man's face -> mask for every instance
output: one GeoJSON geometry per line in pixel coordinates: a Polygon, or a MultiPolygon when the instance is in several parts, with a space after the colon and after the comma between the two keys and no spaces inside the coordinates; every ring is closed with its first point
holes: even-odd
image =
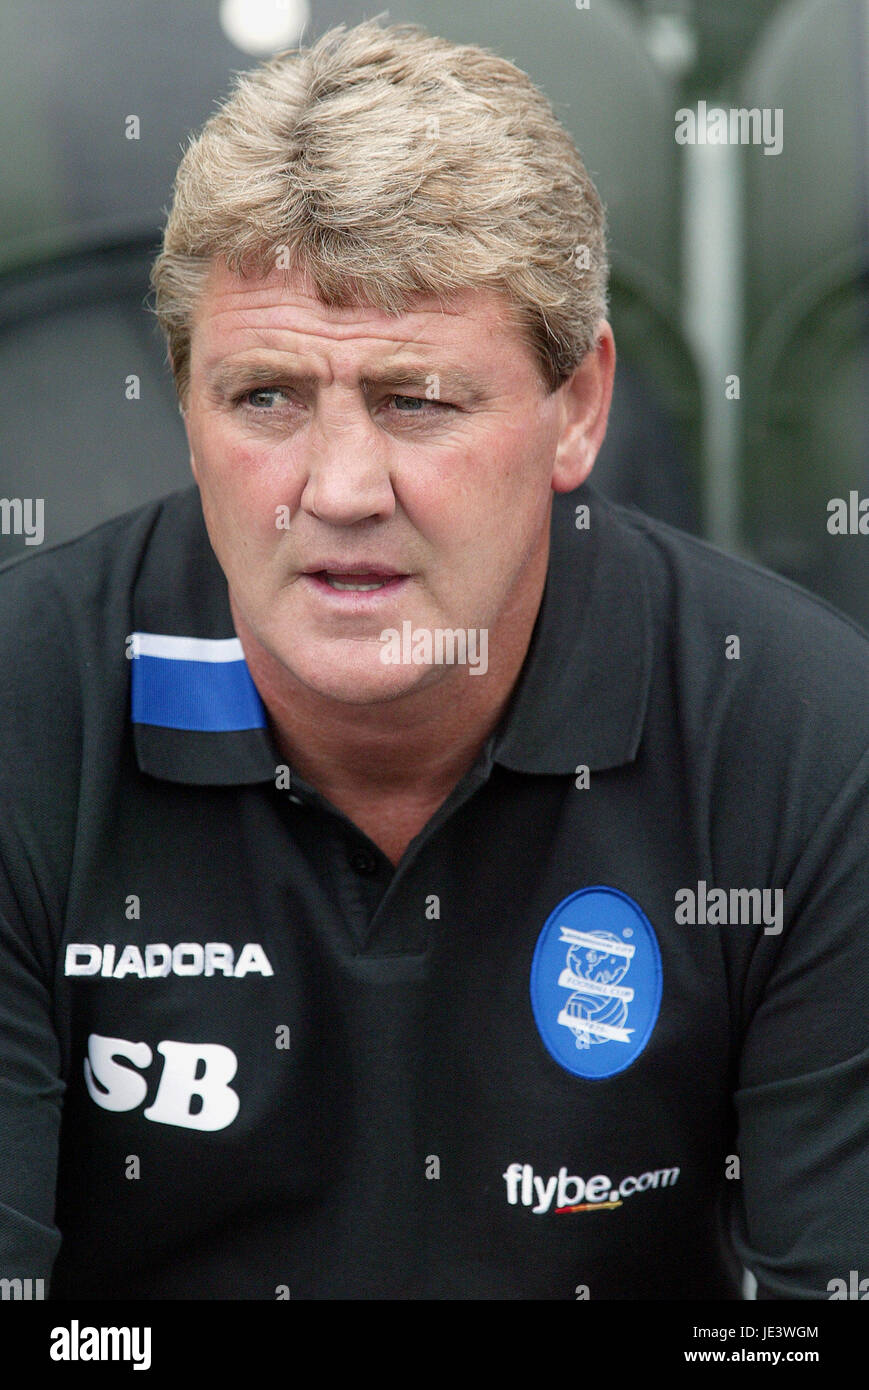
{"type": "Polygon", "coordinates": [[[530,351],[505,319],[499,298],[487,292],[466,293],[444,313],[436,301],[422,301],[399,318],[366,306],[331,311],[310,293],[304,281],[277,270],[264,277],[239,277],[218,261],[212,268],[193,321],[187,424],[194,472],[212,545],[227,578],[237,625],[283,670],[291,689],[295,681],[324,697],[358,704],[390,699],[427,684],[467,677],[468,668],[383,663],[381,634],[388,629],[487,629],[489,649],[509,631],[510,617],[545,568],[554,457],[560,422],[559,392],[548,396],[530,351]]]}

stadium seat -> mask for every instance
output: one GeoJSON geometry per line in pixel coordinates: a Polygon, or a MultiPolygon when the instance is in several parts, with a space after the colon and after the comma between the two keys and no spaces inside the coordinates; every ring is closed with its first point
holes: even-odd
{"type": "Polygon", "coordinates": [[[741,68],[746,54],[782,0],[690,0],[627,0],[651,50],[664,58],[670,51],[684,47],[684,40],[677,44],[678,36],[686,32],[692,40],[693,55],[688,63],[680,66],[680,78],[683,94],[687,97],[692,93],[702,96],[725,88],[732,73],[741,68]]]}
{"type": "MultiPolygon", "coordinates": [[[[90,248],[0,277],[0,491],[5,499],[43,499],[45,545],[66,540],[119,513],[190,482],[187,445],[156,322],[144,307],[149,268],[155,249],[153,234],[127,243],[90,248]]],[[[27,548],[24,530],[10,522],[0,537],[0,561],[27,548]]]]}
{"type": "Polygon", "coordinates": [[[867,153],[866,71],[869,64],[869,11],[864,0],[801,0],[778,13],[747,68],[741,86],[743,104],[783,109],[782,153],[768,159],[755,150],[746,150],[747,362],[745,374],[744,531],[758,557],[869,625],[869,536],[831,534],[828,528],[832,499],[869,498],[869,160],[867,153]]]}
{"type": "Polygon", "coordinates": [[[0,103],[3,137],[0,143],[0,270],[84,245],[126,239],[146,228],[159,229],[183,143],[190,131],[202,124],[217,100],[229,90],[232,70],[248,68],[252,61],[232,46],[217,23],[217,4],[209,0],[143,0],[135,5],[119,5],[116,0],[31,0],[27,7],[0,5],[0,51],[4,56],[0,103]],[[139,118],[138,138],[128,125],[130,115],[139,118]]]}

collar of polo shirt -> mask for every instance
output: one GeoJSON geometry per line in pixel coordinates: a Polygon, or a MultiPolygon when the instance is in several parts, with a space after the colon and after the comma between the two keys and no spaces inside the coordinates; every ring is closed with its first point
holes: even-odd
{"type": "MultiPolygon", "coordinates": [[[[621,766],[635,759],[643,726],[652,665],[651,612],[637,534],[601,494],[587,483],[577,491],[554,498],[548,577],[529,650],[507,712],[480,757],[518,772],[544,775],[573,774],[583,764],[592,771],[621,766]],[[576,526],[577,507],[588,506],[588,527],[576,526]]],[[[172,500],[180,509],[181,528],[157,523],[133,595],[134,669],[131,662],[131,714],[137,760],[141,771],[165,780],[196,785],[239,785],[273,781],[282,759],[270,734],[264,708],[250,679],[232,623],[226,581],[210,545],[195,486],[172,500]]]]}

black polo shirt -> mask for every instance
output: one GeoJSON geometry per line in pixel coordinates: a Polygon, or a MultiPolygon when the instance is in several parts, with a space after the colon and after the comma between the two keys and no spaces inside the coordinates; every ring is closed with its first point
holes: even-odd
{"type": "Polygon", "coordinates": [[[549,575],[531,646],[507,714],[472,768],[394,867],[360,830],[282,762],[232,626],[225,580],[210,548],[194,488],[0,572],[0,1276],[50,1279],[53,1298],[213,1298],[738,1299],[743,1262],[757,1274],[760,1297],[828,1298],[828,1281],[868,1272],[867,1230],[867,910],[869,906],[869,643],[857,627],[789,584],[585,489],[556,501],[549,575]]]}

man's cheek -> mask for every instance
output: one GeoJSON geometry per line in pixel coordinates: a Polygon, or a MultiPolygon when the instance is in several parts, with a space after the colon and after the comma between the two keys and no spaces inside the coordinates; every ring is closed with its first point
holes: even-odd
{"type": "Polygon", "coordinates": [[[240,544],[260,552],[271,550],[286,541],[287,534],[299,509],[298,487],[288,474],[259,464],[248,453],[235,457],[210,475],[207,470],[200,488],[209,501],[215,521],[224,529],[229,525],[230,532],[240,544]]]}
{"type": "Polygon", "coordinates": [[[448,476],[441,474],[430,475],[424,480],[399,476],[395,483],[396,500],[415,531],[426,539],[434,550],[441,553],[478,539],[492,520],[491,495],[471,462],[462,474],[448,476]]]}

